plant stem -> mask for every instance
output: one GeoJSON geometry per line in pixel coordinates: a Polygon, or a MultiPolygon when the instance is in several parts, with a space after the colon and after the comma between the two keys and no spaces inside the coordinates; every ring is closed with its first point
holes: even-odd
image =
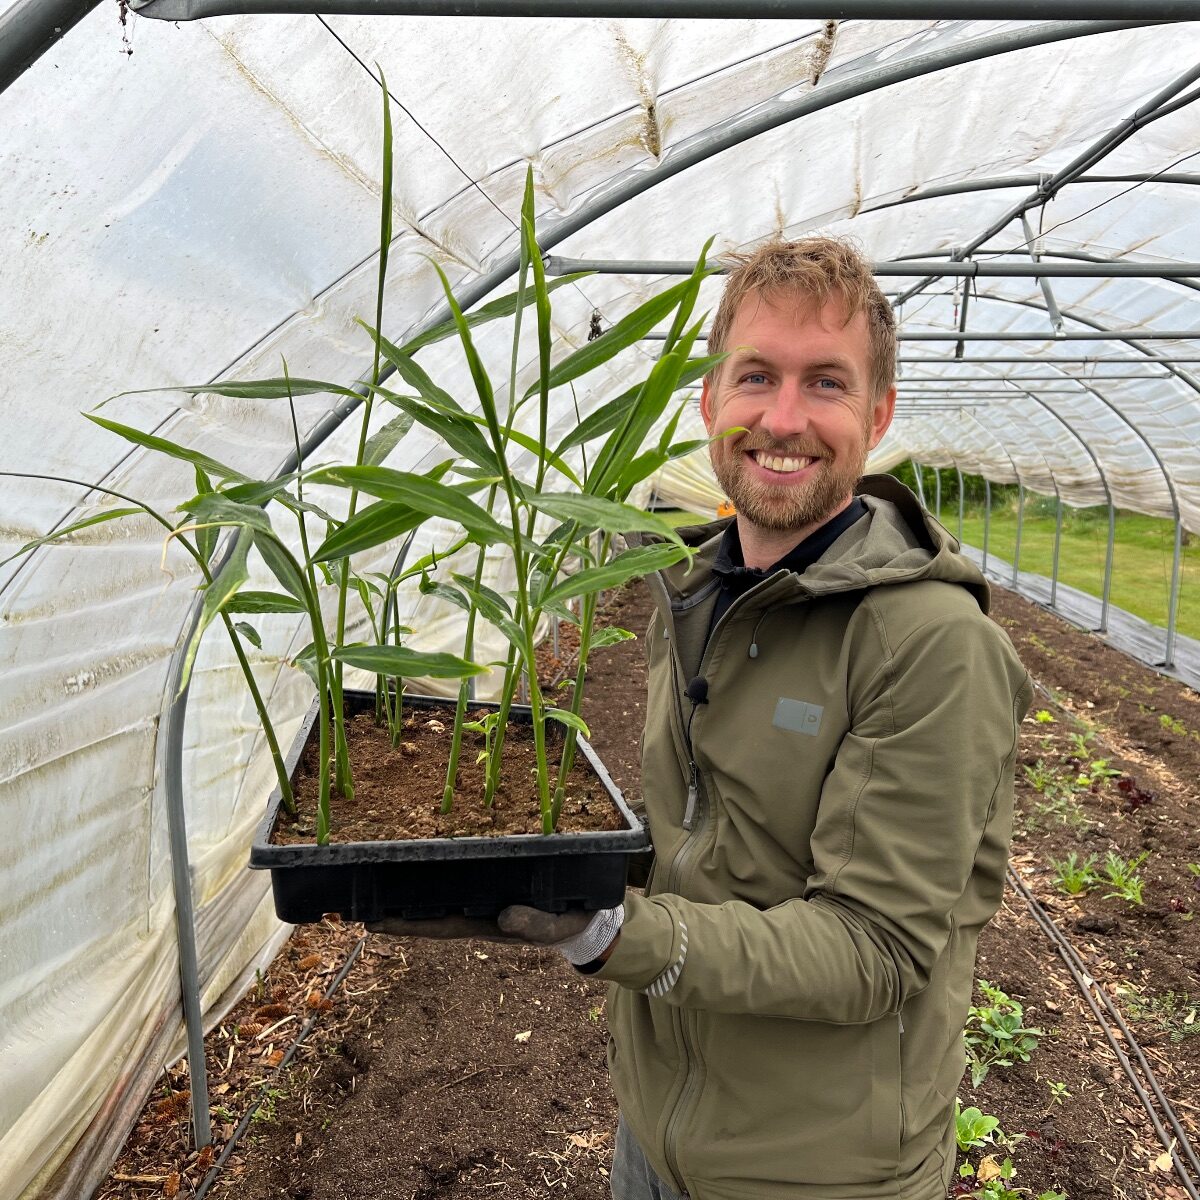
{"type": "Polygon", "coordinates": [[[508,718],[515,692],[518,675],[515,668],[518,648],[510,644],[506,661],[504,682],[502,686],[496,725],[491,735],[491,745],[484,745],[488,753],[484,800],[484,806],[490,808],[493,803],[498,786],[503,746],[506,732],[508,718]]]}
{"type": "MultiPolygon", "coordinates": [[[[584,597],[581,606],[580,627],[580,641],[576,676],[570,711],[578,717],[581,713],[587,666],[598,599],[598,593],[591,593],[584,597]]],[[[578,732],[575,728],[568,726],[565,731],[563,747],[553,801],[553,821],[557,826],[565,796],[565,782],[573,765],[578,732]]],[[[607,558],[611,545],[611,535],[605,535],[601,547],[598,563],[603,563],[607,558]]]]}
{"type": "Polygon", "coordinates": [[[265,704],[233,622],[226,612],[222,611],[221,617],[225,625],[252,697],[275,768],[283,807],[290,816],[295,817],[297,813],[292,787],[271,721],[267,715],[265,704]]]}

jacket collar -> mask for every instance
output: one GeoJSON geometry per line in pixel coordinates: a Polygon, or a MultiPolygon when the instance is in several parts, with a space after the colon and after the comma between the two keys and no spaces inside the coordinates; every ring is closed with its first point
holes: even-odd
{"type": "MultiPolygon", "coordinates": [[[[980,570],[961,554],[958,541],[920,506],[912,492],[889,475],[865,475],[855,490],[866,506],[868,519],[855,521],[801,572],[777,568],[742,601],[756,607],[926,579],[936,579],[957,584],[970,590],[984,613],[990,608],[990,589],[980,570]]],[[[701,525],[681,528],[678,534],[697,551],[690,566],[685,561],[659,573],[672,608],[689,607],[717,584],[714,574],[726,529],[737,518],[727,518],[701,525]]]]}

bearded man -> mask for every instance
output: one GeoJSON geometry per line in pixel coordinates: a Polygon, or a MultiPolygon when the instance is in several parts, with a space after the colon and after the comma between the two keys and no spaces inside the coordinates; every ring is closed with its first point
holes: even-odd
{"type": "Polygon", "coordinates": [[[646,638],[650,680],[641,785],[655,856],[644,894],[630,890],[621,908],[555,917],[525,908],[506,909],[498,923],[509,935],[557,946],[581,970],[609,980],[610,1073],[621,1112],[611,1183],[613,1200],[944,1200],[955,1162],[954,1099],[963,1070],[962,1030],[971,994],[978,934],[1000,905],[1010,834],[1017,733],[1032,696],[1029,681],[1005,634],[987,618],[988,585],[947,534],[893,478],[860,475],[894,415],[894,317],[866,262],[840,240],[812,238],[763,245],[733,269],[713,324],[709,350],[728,355],[704,383],[701,404],[717,477],[735,506],[735,517],[687,532],[696,558],[649,579],[657,608],[646,638]]]}

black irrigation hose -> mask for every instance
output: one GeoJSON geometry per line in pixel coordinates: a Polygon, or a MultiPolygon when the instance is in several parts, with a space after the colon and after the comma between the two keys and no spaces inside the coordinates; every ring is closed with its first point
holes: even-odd
{"type": "Polygon", "coordinates": [[[1095,981],[1075,949],[1027,886],[1009,866],[1008,873],[1010,883],[1022,897],[1035,921],[1053,944],[1066,965],[1147,1112],[1156,1133],[1164,1148],[1170,1155],[1177,1174],[1190,1200],[1200,1200],[1196,1179],[1200,1179],[1200,1163],[1180,1122],[1134,1036],[1118,1010],[1104,991],[1095,981]],[[1103,1009],[1114,1020],[1138,1064],[1174,1136],[1167,1133],[1152,1101],[1129,1058],[1115,1036],[1103,1009]],[[1195,1178],[1189,1173],[1185,1158],[1196,1173],[1195,1178]]]}
{"type": "MultiPolygon", "coordinates": [[[[214,1183],[256,1114],[266,1094],[266,1089],[262,1088],[256,1100],[249,1107],[219,1156],[202,1181],[195,1193],[194,1200],[202,1200],[214,1183]]],[[[321,1009],[317,1009],[309,1017],[280,1062],[265,1083],[275,1079],[290,1063],[319,1018],[321,1009]]],[[[355,945],[344,964],[325,992],[323,999],[329,999],[345,979],[364,947],[367,939],[364,935],[355,945]]]]}

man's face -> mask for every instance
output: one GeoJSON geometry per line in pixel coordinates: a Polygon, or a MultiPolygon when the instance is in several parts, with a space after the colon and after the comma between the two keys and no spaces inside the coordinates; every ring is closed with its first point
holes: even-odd
{"type": "Polygon", "coordinates": [[[835,297],[820,308],[788,296],[767,300],[751,293],[739,306],[726,343],[730,356],[720,365],[715,383],[704,382],[700,408],[710,437],[739,426],[747,430],[716,441],[709,447],[714,471],[740,517],[763,530],[806,532],[844,508],[863,472],[868,451],[876,446],[893,419],[895,388],[873,401],[870,392],[871,363],[866,315],[860,312],[846,324],[842,301],[835,297]]]}

